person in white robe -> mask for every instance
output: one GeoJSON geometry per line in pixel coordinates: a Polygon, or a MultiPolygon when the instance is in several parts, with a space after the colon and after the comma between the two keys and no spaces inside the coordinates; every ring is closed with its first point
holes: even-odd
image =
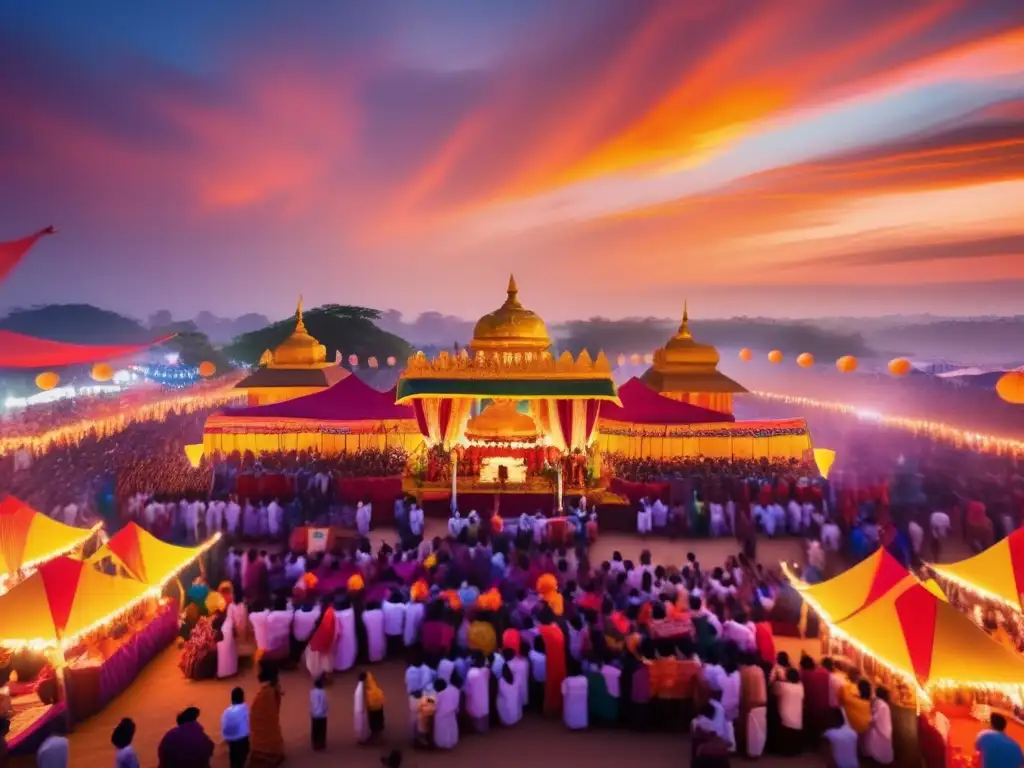
{"type": "Polygon", "coordinates": [[[433,737],[434,745],[440,749],[450,750],[457,746],[459,738],[458,717],[461,696],[460,692],[456,687],[449,685],[443,680],[435,681],[436,699],[436,708],[434,718],[433,737]]]}
{"type": "Polygon", "coordinates": [[[888,701],[888,691],[883,688],[878,688],[871,706],[872,713],[870,726],[863,738],[863,750],[865,755],[880,765],[890,765],[894,761],[893,738],[893,729],[891,711],[888,701]]]}
{"type": "Polygon", "coordinates": [[[250,501],[247,500],[245,506],[243,514],[243,533],[246,538],[255,539],[259,537],[259,519],[257,511],[250,501]]]}
{"type": "Polygon", "coordinates": [[[368,657],[370,662],[379,662],[384,660],[386,656],[386,636],[384,628],[384,615],[379,603],[371,603],[363,613],[362,618],[366,632],[368,647],[368,657]]]}
{"type": "Polygon", "coordinates": [[[709,504],[710,518],[710,535],[715,538],[727,535],[725,510],[721,504],[713,502],[709,504]]]}
{"type": "Polygon", "coordinates": [[[268,619],[270,612],[266,610],[251,613],[249,617],[257,650],[262,654],[266,652],[269,648],[269,640],[268,619]]]}
{"type": "Polygon", "coordinates": [[[507,727],[515,725],[522,719],[523,709],[523,703],[520,691],[511,668],[506,664],[502,669],[498,680],[497,711],[501,724],[507,727]]]}
{"type": "Polygon", "coordinates": [[[588,728],[588,681],[576,664],[574,669],[569,670],[574,673],[569,675],[561,682],[561,689],[563,700],[563,720],[566,727],[571,730],[579,730],[588,728]]]}
{"type": "Polygon", "coordinates": [[[482,654],[477,654],[473,661],[473,665],[468,671],[464,685],[467,715],[471,718],[473,726],[478,733],[484,733],[488,731],[490,710],[490,670],[487,668],[482,654]]]}
{"type": "Polygon", "coordinates": [[[649,534],[652,530],[653,518],[652,508],[645,497],[640,503],[639,509],[637,513],[637,530],[638,534],[643,535],[649,534]]]}
{"type": "Polygon", "coordinates": [[[233,496],[224,509],[224,521],[228,535],[233,538],[237,536],[239,531],[239,523],[241,516],[241,508],[237,502],[236,498],[233,496]]]}
{"type": "Polygon", "coordinates": [[[357,743],[362,744],[370,740],[371,732],[366,705],[365,686],[365,681],[361,678],[354,691],[353,708],[353,717],[354,731],[357,743]]]}
{"type": "Polygon", "coordinates": [[[305,645],[309,640],[321,614],[321,609],[319,604],[315,604],[311,607],[306,607],[295,612],[292,627],[292,632],[295,639],[300,644],[305,645]]]}
{"type": "Polygon", "coordinates": [[[735,527],[736,517],[736,503],[731,497],[726,502],[724,510],[729,532],[733,532],[737,529],[735,527]]]}
{"type": "Polygon", "coordinates": [[[417,538],[423,535],[425,522],[423,510],[414,502],[412,507],[409,511],[408,515],[409,519],[408,525],[412,536],[417,538]]]}
{"type": "Polygon", "coordinates": [[[368,537],[370,533],[371,519],[371,512],[370,505],[360,501],[357,505],[355,516],[356,527],[359,535],[364,538],[368,537]]]}
{"type": "Polygon", "coordinates": [[[652,516],[652,525],[654,529],[659,530],[666,527],[668,520],[668,507],[664,504],[660,498],[657,498],[651,506],[652,516]]]}
{"type": "Polygon", "coordinates": [[[222,531],[224,502],[215,500],[210,503],[207,508],[205,521],[207,536],[211,536],[222,531]]]}
{"type": "Polygon", "coordinates": [[[795,499],[791,499],[788,503],[787,508],[787,526],[790,533],[798,536],[802,530],[802,509],[800,505],[795,499]]]}
{"type": "Polygon", "coordinates": [[[448,522],[448,527],[449,533],[452,538],[457,538],[465,526],[465,522],[462,520],[460,512],[456,510],[453,513],[448,522]]]}
{"type": "Polygon", "coordinates": [[[283,517],[283,509],[276,498],[272,500],[267,509],[268,529],[269,536],[276,539],[280,536],[281,532],[283,517]]]}
{"type": "Polygon", "coordinates": [[[290,650],[290,642],[294,612],[290,606],[281,606],[269,613],[267,620],[267,630],[268,652],[275,656],[282,655],[286,658],[290,650]]]}
{"type": "Polygon", "coordinates": [[[404,648],[404,626],[406,618],[406,603],[401,599],[401,594],[395,591],[382,603],[383,624],[386,641],[387,653],[393,657],[400,656],[404,648]]]}
{"type": "Polygon", "coordinates": [[[257,511],[258,534],[256,535],[261,539],[266,538],[269,532],[269,517],[266,505],[261,501],[258,506],[257,511]]]}
{"type": "Polygon", "coordinates": [[[530,664],[527,658],[516,652],[516,649],[506,649],[503,653],[506,661],[506,666],[511,670],[515,684],[520,696],[521,708],[525,710],[529,703],[530,664]]]}
{"type": "Polygon", "coordinates": [[[405,615],[403,631],[403,640],[406,647],[411,647],[419,641],[419,632],[425,613],[425,603],[415,600],[408,603],[405,610],[405,615]]]}
{"type": "Polygon", "coordinates": [[[354,609],[350,605],[335,612],[337,625],[336,630],[334,662],[336,671],[345,671],[352,668],[356,662],[358,651],[354,609]]]}
{"type": "Polygon", "coordinates": [[[724,708],[720,702],[712,698],[707,703],[699,715],[691,722],[691,730],[695,733],[700,731],[720,738],[728,744],[731,752],[735,750],[735,745],[732,730],[725,716],[724,708]]]}

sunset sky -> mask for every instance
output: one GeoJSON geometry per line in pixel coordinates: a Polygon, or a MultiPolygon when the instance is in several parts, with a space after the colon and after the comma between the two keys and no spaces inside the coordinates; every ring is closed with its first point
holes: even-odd
{"type": "Polygon", "coordinates": [[[303,292],[307,305],[335,302],[475,317],[499,304],[510,269],[515,272],[523,301],[551,321],[590,316],[678,315],[684,296],[697,316],[1024,312],[1024,2],[1013,0],[353,0],[264,1],[4,0],[0,13],[0,240],[14,239],[51,223],[57,227],[0,287],[0,308],[47,302],[86,301],[143,317],[161,307],[187,317],[204,308],[226,316],[252,311],[283,317],[303,292]]]}

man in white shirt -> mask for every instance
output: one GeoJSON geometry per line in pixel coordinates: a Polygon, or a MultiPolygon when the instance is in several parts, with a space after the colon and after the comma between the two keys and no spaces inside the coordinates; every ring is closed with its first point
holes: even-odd
{"type": "Polygon", "coordinates": [[[487,667],[483,655],[477,653],[467,674],[464,688],[466,713],[470,717],[475,730],[480,733],[487,732],[489,723],[490,703],[490,671],[487,667]]]}
{"type": "Polygon", "coordinates": [[[658,497],[651,506],[652,518],[652,525],[654,529],[660,530],[666,527],[668,520],[668,507],[658,497]]]}
{"type": "Polygon", "coordinates": [[[387,639],[384,631],[383,612],[380,603],[370,603],[364,612],[362,618],[366,631],[368,647],[368,657],[370,662],[376,662],[383,661],[386,655],[387,639]]]}
{"type": "Polygon", "coordinates": [[[911,520],[908,524],[908,534],[911,545],[913,557],[916,562],[919,559],[924,539],[924,530],[915,520],[911,520]]]}
{"type": "Polygon", "coordinates": [[[365,538],[369,537],[372,516],[371,507],[369,503],[364,504],[362,501],[358,502],[355,516],[357,532],[361,537],[365,538]]]}
{"type": "Polygon", "coordinates": [[[833,520],[829,519],[822,525],[821,532],[821,540],[823,548],[828,552],[839,552],[841,545],[841,531],[837,523],[833,520]]]}
{"type": "Polygon", "coordinates": [[[467,523],[461,518],[461,513],[457,510],[455,510],[449,520],[448,525],[449,534],[453,537],[457,539],[459,535],[467,523]]]}
{"type": "Polygon", "coordinates": [[[720,504],[713,502],[709,504],[710,518],[710,535],[716,538],[727,534],[725,508],[720,504]]]}
{"type": "Polygon", "coordinates": [[[396,658],[402,654],[404,647],[404,626],[406,614],[406,605],[399,593],[393,591],[382,604],[383,624],[386,640],[387,654],[396,658]]]}
{"type": "Polygon", "coordinates": [[[224,519],[228,535],[232,537],[237,536],[239,524],[241,516],[241,508],[235,497],[232,497],[224,510],[224,519]]]}
{"type": "MultiPolygon", "coordinates": [[[[579,668],[570,669],[570,674],[561,682],[561,691],[563,699],[563,720],[566,727],[571,730],[580,730],[585,729],[589,726],[588,713],[588,680],[579,668]]],[[[579,666],[574,663],[573,667],[579,666]]]]}
{"type": "Polygon", "coordinates": [[[410,531],[413,537],[418,538],[422,536],[424,531],[424,511],[414,502],[408,514],[408,523],[410,531]]]}
{"type": "Polygon", "coordinates": [[[824,738],[829,744],[832,763],[835,768],[858,768],[859,764],[858,751],[858,735],[848,724],[842,709],[836,708],[832,710],[830,727],[823,734],[824,738]]]}
{"type": "Polygon", "coordinates": [[[646,497],[640,501],[640,505],[637,514],[637,531],[642,537],[652,532],[653,524],[653,513],[647,498],[646,497]]]}
{"type": "Polygon", "coordinates": [[[276,498],[270,502],[267,510],[268,514],[268,532],[271,537],[276,539],[280,535],[283,518],[283,509],[276,498]]]}

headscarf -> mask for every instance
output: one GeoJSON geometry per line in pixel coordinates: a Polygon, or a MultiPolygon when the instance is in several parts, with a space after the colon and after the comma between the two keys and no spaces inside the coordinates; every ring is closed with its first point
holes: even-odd
{"type": "Polygon", "coordinates": [[[502,596],[497,588],[492,587],[477,598],[476,605],[480,610],[494,612],[500,610],[502,603],[502,596]]]}
{"type": "Polygon", "coordinates": [[[560,617],[564,614],[564,599],[561,593],[556,591],[543,596],[544,600],[550,608],[554,615],[560,617]]]}
{"type": "Polygon", "coordinates": [[[364,695],[366,702],[367,710],[376,711],[383,709],[385,702],[385,698],[384,693],[375,680],[372,674],[367,671],[364,683],[364,695]]]}
{"type": "Polygon", "coordinates": [[[553,574],[545,573],[538,578],[536,584],[536,590],[539,595],[546,598],[546,596],[552,593],[557,592],[558,588],[557,578],[553,574]]]}

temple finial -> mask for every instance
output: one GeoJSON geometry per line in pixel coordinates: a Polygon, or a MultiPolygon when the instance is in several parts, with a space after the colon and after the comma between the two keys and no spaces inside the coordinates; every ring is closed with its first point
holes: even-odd
{"type": "Polygon", "coordinates": [[[510,277],[508,285],[507,292],[510,298],[514,298],[518,292],[517,286],[515,280],[514,275],[510,273],[510,277]]]}
{"type": "Polygon", "coordinates": [[[691,336],[688,324],[688,301],[684,299],[684,310],[681,324],[678,330],[678,335],[684,337],[689,337],[691,336]]]}
{"type": "Polygon", "coordinates": [[[299,295],[296,313],[297,322],[296,327],[296,332],[304,332],[306,331],[303,318],[303,302],[302,295],[299,295]]]}

